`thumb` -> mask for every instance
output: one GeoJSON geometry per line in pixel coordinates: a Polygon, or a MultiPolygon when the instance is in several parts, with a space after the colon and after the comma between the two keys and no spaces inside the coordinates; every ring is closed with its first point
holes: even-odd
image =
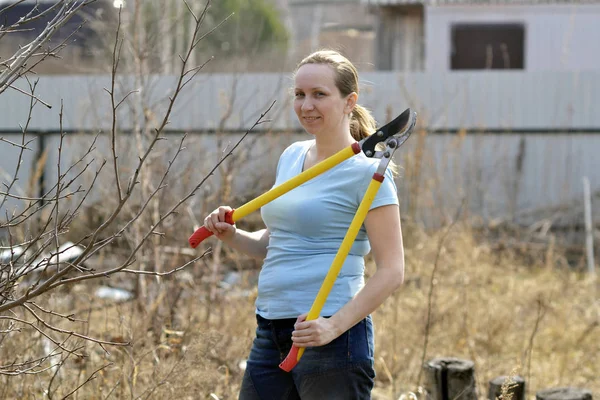
{"type": "Polygon", "coordinates": [[[217,231],[217,237],[223,237],[223,235],[227,236],[231,235],[235,232],[236,228],[234,225],[229,224],[225,222],[219,222],[215,224],[215,227],[217,231]]]}
{"type": "Polygon", "coordinates": [[[296,323],[300,322],[304,322],[305,321],[308,314],[309,313],[304,313],[300,315],[297,319],[296,323]]]}
{"type": "Polygon", "coordinates": [[[220,230],[225,231],[236,229],[233,227],[235,226],[225,222],[219,222],[214,225],[220,230]]]}

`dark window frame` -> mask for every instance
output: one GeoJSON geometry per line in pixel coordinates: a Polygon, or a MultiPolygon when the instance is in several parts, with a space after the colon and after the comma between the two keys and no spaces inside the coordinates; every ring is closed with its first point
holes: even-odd
{"type": "Polygon", "coordinates": [[[490,69],[497,70],[501,69],[508,70],[524,70],[526,66],[526,27],[524,23],[518,22],[461,22],[453,24],[450,28],[450,70],[454,71],[469,70],[485,70],[490,69]],[[491,49],[491,57],[487,56],[491,49]]]}

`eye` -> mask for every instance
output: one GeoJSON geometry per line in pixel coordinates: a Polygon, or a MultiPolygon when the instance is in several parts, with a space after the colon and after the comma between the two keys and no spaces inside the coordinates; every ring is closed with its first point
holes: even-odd
{"type": "Polygon", "coordinates": [[[319,91],[314,94],[318,97],[323,97],[327,95],[323,92],[321,92],[319,91]]]}
{"type": "Polygon", "coordinates": [[[296,98],[299,98],[304,97],[304,93],[300,92],[296,92],[295,95],[296,98]]]}

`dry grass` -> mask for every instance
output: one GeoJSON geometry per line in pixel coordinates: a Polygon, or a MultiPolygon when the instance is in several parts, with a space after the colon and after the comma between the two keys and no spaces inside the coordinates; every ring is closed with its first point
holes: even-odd
{"type": "MultiPolygon", "coordinates": [[[[599,340],[599,304],[594,290],[596,286],[579,273],[560,268],[548,268],[548,257],[561,257],[557,252],[527,265],[513,252],[492,250],[491,244],[480,238],[465,224],[457,224],[448,237],[442,251],[436,275],[427,357],[452,356],[475,361],[479,396],[485,398],[489,380],[518,368],[518,374],[526,378],[529,398],[538,390],[558,386],[581,386],[600,394],[599,340]]],[[[164,281],[162,290],[147,308],[135,301],[121,304],[108,303],[94,298],[94,287],[82,285],[71,287],[68,292],[55,293],[42,301],[58,312],[75,311],[77,317],[89,321],[78,325],[80,331],[115,341],[131,341],[130,347],[104,349],[99,346],[80,342],[85,358],[69,357],[60,368],[33,375],[2,377],[0,396],[4,398],[43,398],[50,388],[51,398],[61,398],[91,377],[72,397],[84,399],[126,398],[236,399],[242,374],[239,364],[247,354],[254,332],[252,271],[244,273],[251,294],[232,296],[240,291],[222,291],[212,303],[208,298],[208,284],[201,271],[206,266],[199,262],[194,273],[164,281]],[[184,288],[179,297],[171,297],[177,288],[184,288]]],[[[406,284],[375,313],[377,382],[374,399],[397,399],[411,392],[417,393],[418,378],[424,340],[430,278],[442,231],[432,234],[406,225],[406,284]]],[[[44,341],[38,334],[22,331],[4,339],[0,348],[3,362],[12,354],[41,354],[44,341]]],[[[373,272],[373,265],[369,265],[368,274],[373,272]]],[[[61,324],[58,317],[51,322],[61,324]]]]}

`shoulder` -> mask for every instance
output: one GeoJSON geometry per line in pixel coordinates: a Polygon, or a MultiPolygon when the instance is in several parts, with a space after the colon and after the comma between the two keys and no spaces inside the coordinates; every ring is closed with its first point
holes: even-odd
{"type": "Polygon", "coordinates": [[[298,141],[293,143],[286,148],[284,150],[281,155],[281,158],[288,157],[293,157],[304,153],[311,145],[315,141],[314,140],[310,140],[298,141]]]}
{"type": "MultiPolygon", "coordinates": [[[[363,170],[365,175],[372,176],[377,170],[382,159],[377,158],[373,158],[367,157],[362,153],[352,158],[353,162],[353,167],[358,169],[363,170]]],[[[387,177],[393,178],[393,174],[391,168],[387,168],[385,174],[386,178],[387,177]]]]}
{"type": "MultiPolygon", "coordinates": [[[[381,160],[382,159],[366,157],[364,154],[360,154],[353,158],[352,168],[355,173],[351,175],[352,177],[347,179],[352,179],[354,183],[359,190],[361,198],[370,183],[380,164],[381,160]]],[[[383,196],[383,192],[388,194],[397,192],[395,177],[391,167],[389,167],[385,170],[383,182],[378,195],[379,197],[383,196]]]]}

